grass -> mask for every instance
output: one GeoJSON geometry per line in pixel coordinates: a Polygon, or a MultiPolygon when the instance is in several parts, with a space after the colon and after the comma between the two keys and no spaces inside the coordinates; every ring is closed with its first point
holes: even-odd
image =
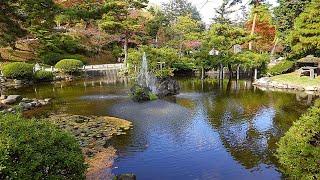
{"type": "Polygon", "coordinates": [[[320,76],[318,76],[314,79],[310,79],[310,77],[308,76],[302,76],[300,77],[299,73],[295,72],[292,73],[284,74],[271,77],[272,80],[277,82],[280,83],[291,85],[306,86],[320,86],[320,76]]]}

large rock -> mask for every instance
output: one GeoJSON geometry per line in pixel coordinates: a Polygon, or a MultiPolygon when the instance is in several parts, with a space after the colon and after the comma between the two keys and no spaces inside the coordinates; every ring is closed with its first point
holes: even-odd
{"type": "Polygon", "coordinates": [[[2,100],[2,103],[5,104],[13,104],[22,100],[22,97],[19,95],[9,95],[6,99],[2,100]]]}
{"type": "Polygon", "coordinates": [[[136,180],[136,176],[133,174],[121,174],[116,176],[116,180],[136,180]]]}
{"type": "Polygon", "coordinates": [[[158,97],[163,97],[173,95],[179,94],[180,88],[179,84],[175,79],[171,78],[162,78],[157,80],[157,93],[158,97]]]}

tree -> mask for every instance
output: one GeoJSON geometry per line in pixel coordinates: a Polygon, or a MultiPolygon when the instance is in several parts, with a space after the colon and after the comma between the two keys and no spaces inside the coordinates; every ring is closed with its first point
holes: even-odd
{"type": "Polygon", "coordinates": [[[253,6],[249,20],[246,24],[247,29],[250,30],[251,28],[251,35],[256,35],[257,37],[254,41],[250,41],[249,46],[249,50],[254,50],[260,52],[260,53],[265,52],[270,52],[273,46],[273,43],[275,39],[276,29],[274,25],[272,25],[272,16],[269,10],[267,5],[261,4],[260,5],[254,6],[253,6]],[[254,42],[255,46],[253,48],[253,44],[254,42]]]}
{"type": "Polygon", "coordinates": [[[61,16],[68,19],[69,21],[73,22],[82,20],[86,22],[88,24],[92,20],[94,20],[101,19],[103,15],[104,14],[108,12],[110,7],[108,6],[104,6],[105,1],[101,0],[85,0],[87,1],[79,0],[65,0],[58,3],[63,7],[63,11],[59,14],[60,18],[61,16]]]}
{"type": "Polygon", "coordinates": [[[0,6],[0,23],[1,27],[0,32],[0,46],[13,45],[16,39],[16,38],[23,37],[28,34],[27,33],[26,29],[32,32],[37,31],[41,29],[49,29],[53,26],[54,22],[52,17],[54,16],[57,11],[57,7],[52,0],[2,0],[0,6]]]}
{"type": "Polygon", "coordinates": [[[222,70],[225,64],[226,65],[228,66],[230,73],[232,70],[232,65],[237,64],[236,60],[233,56],[233,49],[234,45],[240,44],[240,45],[245,43],[249,41],[251,38],[247,32],[242,28],[234,26],[235,25],[224,23],[226,24],[212,24],[210,28],[206,37],[207,37],[207,46],[216,50],[219,51],[219,55],[214,59],[217,61],[216,64],[220,64],[220,70],[222,70]]]}
{"type": "Polygon", "coordinates": [[[178,47],[180,54],[180,58],[182,55],[182,54],[184,47],[184,43],[188,42],[186,41],[198,40],[200,37],[200,31],[201,31],[199,22],[191,18],[191,15],[186,15],[188,16],[179,16],[176,21],[171,27],[174,33],[174,39],[173,44],[178,43],[179,47],[178,47]]]}
{"type": "Polygon", "coordinates": [[[216,9],[215,10],[216,14],[217,14],[213,19],[215,23],[223,23],[221,24],[227,23],[231,23],[231,22],[228,16],[235,11],[231,10],[230,11],[229,0],[223,0],[222,4],[216,9]]]}
{"type": "Polygon", "coordinates": [[[104,14],[102,18],[99,22],[99,26],[106,31],[120,34],[123,37],[124,41],[124,53],[125,55],[124,64],[127,64],[128,54],[128,43],[129,39],[137,30],[141,28],[141,26],[139,23],[139,16],[137,16],[137,12],[142,9],[146,7],[148,0],[111,0],[107,2],[106,1],[105,7],[106,6],[110,9],[108,13],[104,14]]]}
{"type": "Polygon", "coordinates": [[[170,22],[169,21],[166,17],[164,12],[159,8],[153,7],[152,7],[148,9],[148,12],[150,12],[152,16],[152,17],[146,24],[146,30],[149,36],[150,36],[158,42],[158,33],[160,33],[159,31],[163,30],[164,28],[168,27],[170,22]]]}
{"type": "Polygon", "coordinates": [[[290,32],[293,28],[295,19],[303,12],[307,4],[309,4],[311,0],[278,0],[279,6],[274,9],[275,19],[277,26],[277,30],[278,30],[280,34],[279,34],[282,39],[285,39],[286,36],[290,34],[290,32]]]}
{"type": "Polygon", "coordinates": [[[319,31],[320,23],[320,0],[312,0],[312,1],[306,8],[304,12],[300,14],[298,18],[295,20],[294,27],[289,37],[289,41],[290,41],[293,52],[294,55],[303,56],[310,54],[317,55],[315,56],[320,56],[320,29],[319,31]]]}
{"type": "Polygon", "coordinates": [[[191,18],[197,21],[201,21],[201,17],[200,14],[195,6],[194,6],[186,0],[170,0],[170,2],[163,5],[164,7],[164,11],[168,20],[171,22],[173,22],[180,16],[185,16],[191,14],[191,18]]]}

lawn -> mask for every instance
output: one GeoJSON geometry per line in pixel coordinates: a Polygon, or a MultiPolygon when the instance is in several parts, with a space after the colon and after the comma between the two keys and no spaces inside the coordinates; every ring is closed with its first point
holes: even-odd
{"type": "Polygon", "coordinates": [[[291,85],[308,86],[320,86],[320,76],[319,76],[314,79],[310,79],[309,76],[302,76],[300,77],[299,73],[295,72],[292,73],[284,74],[271,77],[272,80],[277,82],[280,83],[291,85]]]}

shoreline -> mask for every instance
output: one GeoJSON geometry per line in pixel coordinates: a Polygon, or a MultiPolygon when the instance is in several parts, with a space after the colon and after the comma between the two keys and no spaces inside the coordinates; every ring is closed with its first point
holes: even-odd
{"type": "Polygon", "coordinates": [[[292,92],[304,92],[308,94],[320,95],[320,84],[318,85],[303,85],[295,83],[283,82],[276,81],[269,77],[263,77],[259,79],[257,79],[254,83],[253,81],[253,85],[263,90],[274,90],[292,92]]]}
{"type": "Polygon", "coordinates": [[[105,147],[108,141],[113,137],[125,134],[133,127],[132,122],[122,119],[114,117],[108,116],[87,116],[67,114],[54,114],[45,119],[46,120],[55,124],[61,129],[69,132],[74,135],[79,142],[88,167],[86,174],[86,179],[112,179],[114,176],[111,169],[115,159],[117,157],[116,152],[117,151],[112,145],[105,147]]]}

